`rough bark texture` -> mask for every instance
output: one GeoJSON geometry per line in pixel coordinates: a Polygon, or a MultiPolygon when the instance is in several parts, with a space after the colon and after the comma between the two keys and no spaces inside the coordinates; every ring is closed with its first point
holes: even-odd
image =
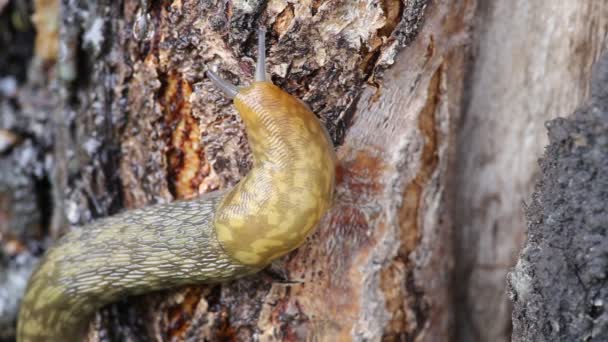
{"type": "MultiPolygon", "coordinates": [[[[234,185],[248,170],[250,159],[242,125],[231,106],[203,75],[211,67],[238,85],[251,81],[255,51],[253,34],[260,21],[268,25],[269,71],[275,83],[307,102],[328,126],[342,162],[338,205],[308,244],[272,267],[273,271],[223,286],[193,287],[127,300],[103,311],[96,320],[92,340],[177,340],[207,338],[278,340],[338,338],[441,341],[449,337],[453,319],[461,341],[509,341],[511,308],[505,294],[505,276],[526,236],[522,202],[529,198],[538,175],[536,161],[546,143],[544,121],[571,112],[589,94],[588,79],[608,28],[608,6],[602,1],[477,1],[474,59],[465,70],[465,50],[461,50],[474,1],[282,1],[135,1],[62,1],[59,14],[59,0],[0,1],[0,226],[0,339],[11,337],[19,295],[37,254],[69,227],[129,208],[186,197],[234,185]],[[467,75],[464,116],[456,137],[452,134],[461,108],[463,75],[467,75]],[[458,146],[455,168],[448,168],[451,147],[458,146]],[[275,272],[290,281],[277,281],[275,272]],[[452,258],[451,240],[457,244],[452,258]]],[[[571,191],[558,196],[559,177],[572,161],[588,157],[601,142],[592,136],[604,117],[598,100],[565,121],[552,121],[552,144],[543,164],[543,181],[528,213],[531,220],[529,245],[510,281],[515,302],[515,339],[544,340],[572,325],[572,337],[599,339],[605,331],[601,266],[605,259],[602,243],[577,236],[554,213],[575,213],[580,193],[593,190],[580,183],[584,163],[573,168],[571,191]],[[544,287],[560,276],[571,277],[573,269],[580,280],[562,283],[583,289],[575,293],[560,287],[544,287]],[[539,295],[569,300],[544,303],[539,295]],[[561,250],[558,240],[582,251],[561,250]],[[540,313],[562,311],[545,317],[540,313]]]]}
{"type": "Polygon", "coordinates": [[[605,55],[594,70],[594,79],[591,85],[592,97],[588,104],[580,108],[569,118],[552,120],[548,124],[550,143],[541,162],[542,176],[527,212],[528,226],[528,237],[522,254],[516,267],[509,277],[510,294],[515,304],[513,314],[514,324],[513,341],[608,341],[608,313],[606,309],[608,294],[608,100],[608,55],[605,55]]]}
{"type": "MultiPolygon", "coordinates": [[[[44,115],[39,112],[31,110],[31,106],[18,106],[20,86],[28,76],[28,65],[22,62],[30,59],[34,50],[34,29],[29,20],[30,5],[25,2],[7,4],[0,1],[0,44],[3,48],[0,54],[0,340],[8,339],[14,335],[15,315],[30,272],[36,260],[34,256],[40,254],[41,249],[35,238],[40,238],[48,224],[48,215],[51,209],[47,206],[50,201],[49,184],[44,163],[44,141],[44,126],[40,120],[44,115]]],[[[37,99],[40,109],[44,107],[45,99],[37,99]]]]}
{"type": "Polygon", "coordinates": [[[526,235],[522,203],[528,200],[538,177],[537,160],[547,142],[544,124],[546,120],[572,112],[589,93],[588,82],[592,64],[597,58],[608,27],[608,3],[603,1],[563,1],[543,0],[537,1],[519,0],[515,1],[479,0],[473,48],[474,60],[467,80],[468,88],[464,118],[458,139],[457,173],[455,183],[455,195],[456,269],[458,334],[461,341],[509,341],[511,332],[511,307],[506,294],[506,272],[513,266],[526,235]]]}
{"type": "MultiPolygon", "coordinates": [[[[23,77],[11,103],[22,123],[1,126],[30,138],[18,144],[6,158],[22,157],[18,149],[34,145],[32,163],[40,167],[27,166],[19,175],[26,178],[28,193],[37,197],[36,179],[40,179],[53,208],[35,208],[36,215],[29,218],[55,238],[73,225],[130,208],[187,197],[235,184],[248,170],[250,157],[241,123],[230,104],[203,75],[211,67],[236,84],[247,84],[253,75],[254,33],[260,21],[268,27],[269,69],[273,82],[306,102],[324,120],[337,147],[340,160],[338,202],[319,229],[302,248],[272,266],[273,271],[228,284],[185,288],[129,299],[103,310],[94,322],[90,340],[262,340],[390,340],[427,341],[447,340],[451,336],[453,319],[450,287],[452,260],[450,220],[446,208],[446,189],[454,120],[459,112],[465,52],[462,48],[473,4],[468,1],[219,1],[90,1],[62,0],[59,24],[44,26],[54,18],[53,1],[36,1],[38,34],[59,35],[58,55],[46,54],[47,48],[37,48],[27,77],[23,77]],[[277,281],[274,272],[286,279],[277,281]]],[[[23,253],[36,251],[26,246],[23,253]]]]}

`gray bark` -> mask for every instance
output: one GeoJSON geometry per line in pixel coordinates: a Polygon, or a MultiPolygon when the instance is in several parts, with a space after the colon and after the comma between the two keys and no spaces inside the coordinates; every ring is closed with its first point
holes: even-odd
{"type": "Polygon", "coordinates": [[[551,0],[529,1],[479,0],[476,14],[473,47],[474,60],[468,75],[465,111],[457,142],[458,152],[455,186],[454,213],[456,240],[456,276],[459,337],[461,341],[509,341],[511,333],[511,306],[506,293],[506,274],[515,263],[526,236],[523,202],[528,202],[539,174],[537,161],[547,143],[545,121],[558,116],[566,116],[582,103],[589,93],[588,82],[593,62],[597,59],[608,27],[608,3],[604,1],[555,1],[551,0]]]}
{"type": "Polygon", "coordinates": [[[594,79],[591,85],[592,98],[567,118],[554,119],[547,124],[549,135],[549,144],[540,163],[542,175],[527,211],[528,237],[521,256],[509,278],[510,294],[515,305],[513,314],[514,324],[513,341],[608,341],[608,312],[606,308],[608,296],[608,78],[608,54],[604,56],[594,69],[594,79]]]}

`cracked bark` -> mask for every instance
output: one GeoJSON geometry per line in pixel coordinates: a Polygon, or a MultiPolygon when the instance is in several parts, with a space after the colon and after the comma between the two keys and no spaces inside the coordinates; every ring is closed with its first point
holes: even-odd
{"type": "MultiPolygon", "coordinates": [[[[538,176],[535,161],[545,143],[543,121],[574,109],[588,93],[587,79],[606,32],[607,6],[601,2],[513,2],[478,0],[473,62],[466,71],[460,44],[474,4],[469,2],[366,1],[358,8],[347,2],[229,1],[124,1],[64,1],[61,23],[56,24],[56,0],[39,0],[32,2],[0,1],[3,51],[0,55],[0,187],[1,281],[0,339],[11,335],[18,294],[39,250],[71,226],[122,210],[231,186],[248,171],[249,156],[241,125],[229,105],[201,75],[207,66],[215,67],[237,84],[249,81],[253,68],[253,30],[260,20],[269,26],[270,70],[273,81],[307,102],[328,125],[342,161],[341,203],[306,246],[273,267],[277,271],[302,284],[280,284],[267,274],[223,286],[190,288],[131,299],[103,311],[97,319],[94,339],[192,339],[204,337],[288,339],[340,336],[356,338],[425,339],[448,337],[454,316],[459,339],[469,341],[509,341],[511,309],[505,294],[505,275],[525,237],[522,205],[538,176]],[[460,109],[463,74],[468,73],[463,122],[456,140],[452,131],[460,109]],[[451,219],[455,224],[456,258],[450,257],[451,219]],[[454,170],[446,166],[453,145],[459,147],[454,170]],[[451,312],[450,291],[456,291],[455,316],[451,312]],[[445,214],[446,201],[456,204],[451,216],[445,214]],[[455,261],[454,288],[447,278],[455,261]],[[28,21],[30,8],[36,8],[32,25],[28,21]],[[61,49],[53,45],[59,32],[61,49]],[[454,186],[446,193],[447,178],[454,186]]],[[[579,312],[593,325],[580,331],[602,331],[602,307],[594,296],[585,295],[579,312]]],[[[533,307],[516,307],[516,336],[535,336],[530,317],[533,307]]],[[[576,261],[569,264],[580,284],[585,284],[585,271],[576,261]]],[[[538,195],[529,212],[531,218],[544,215],[538,195]]],[[[564,326],[559,317],[546,323],[546,335],[564,326]]],[[[580,122],[555,122],[552,130],[570,129],[580,122]]],[[[524,276],[531,265],[522,262],[513,275],[524,276]]],[[[534,256],[528,249],[524,261],[534,256]]]]}
{"type": "MultiPolygon", "coordinates": [[[[206,68],[215,68],[234,84],[245,84],[252,79],[255,52],[253,34],[260,21],[268,27],[269,69],[273,82],[306,102],[328,127],[340,159],[338,203],[306,245],[272,266],[271,271],[224,285],[187,287],[124,300],[101,311],[93,323],[89,340],[262,340],[338,339],[435,341],[448,339],[452,335],[451,277],[451,233],[445,192],[453,138],[453,124],[459,112],[465,58],[464,39],[473,4],[468,1],[236,1],[89,1],[67,0],[61,1],[58,56],[34,53],[28,77],[21,77],[16,101],[11,103],[24,123],[2,126],[30,138],[38,154],[34,161],[42,165],[40,178],[48,182],[53,212],[37,221],[42,233],[54,238],[74,226],[128,208],[189,197],[235,184],[248,171],[250,157],[242,126],[230,104],[203,76],[206,68]],[[273,274],[278,272],[292,282],[279,282],[273,274]]],[[[54,12],[40,9],[54,1],[36,1],[38,35],[58,33],[43,24],[54,12]]],[[[23,253],[35,254],[26,244],[23,253]]],[[[32,240],[24,235],[19,241],[32,240]]]]}
{"type": "MultiPolygon", "coordinates": [[[[101,311],[93,325],[91,340],[166,340],[231,339],[285,340],[341,338],[359,340],[448,340],[454,330],[461,341],[508,341],[511,334],[511,307],[506,297],[505,277],[526,237],[522,201],[530,197],[536,179],[546,177],[528,210],[532,237],[510,281],[515,302],[515,340],[547,339],[574,322],[573,335],[597,340],[604,332],[603,290],[596,285],[603,257],[591,253],[575,255],[554,242],[545,253],[535,253],[539,237],[547,240],[551,216],[543,192],[555,193],[547,165],[559,165],[564,154],[574,159],[578,150],[568,150],[568,141],[579,141],[571,132],[587,132],[591,116],[579,114],[551,125],[552,144],[540,176],[535,162],[546,143],[544,121],[570,112],[589,95],[588,79],[606,33],[608,6],[600,1],[405,1],[156,1],[62,0],[61,21],[57,21],[58,0],[0,1],[0,128],[0,340],[11,338],[19,294],[36,257],[58,236],[75,225],[128,208],[193,196],[235,184],[249,169],[249,154],[241,124],[230,105],[202,76],[207,67],[215,68],[235,84],[246,84],[252,77],[255,51],[252,33],[260,21],[269,27],[269,72],[274,82],[308,103],[329,128],[341,158],[339,203],[307,245],[271,267],[273,271],[226,285],[190,287],[128,299],[101,311]],[[555,297],[567,290],[542,287],[556,280],[528,276],[534,267],[542,268],[550,252],[556,275],[578,278],[570,284],[582,292],[556,308],[535,299],[538,294],[555,297]],[[477,4],[472,62],[462,47],[477,4]],[[538,315],[549,310],[577,313],[583,321],[568,321],[558,314],[538,315]],[[277,281],[277,273],[296,283],[277,281]],[[523,285],[535,283],[532,293],[523,285]],[[449,152],[457,146],[454,161],[449,152]]],[[[571,247],[582,248],[593,242],[572,239],[571,247]]],[[[599,108],[596,100],[584,108],[599,108]]],[[[603,251],[601,242],[593,251],[603,251]]]]}

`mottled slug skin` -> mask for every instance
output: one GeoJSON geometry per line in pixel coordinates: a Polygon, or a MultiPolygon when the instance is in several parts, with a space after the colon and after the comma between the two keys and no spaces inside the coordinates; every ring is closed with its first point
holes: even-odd
{"type": "Polygon", "coordinates": [[[214,221],[219,239],[227,252],[238,261],[251,266],[262,266],[294,249],[300,245],[319,221],[331,204],[334,188],[336,159],[332,142],[316,117],[301,101],[268,82],[258,82],[241,90],[233,101],[245,125],[254,160],[254,166],[244,179],[223,200],[214,221]]]}
{"type": "Polygon", "coordinates": [[[240,91],[233,101],[245,124],[254,159],[253,168],[239,184],[228,192],[210,194],[194,200],[147,207],[97,221],[88,226],[71,231],[49,250],[32,276],[22,303],[18,324],[18,342],[44,341],[51,342],[82,341],[90,321],[97,309],[122,297],[186,284],[220,282],[256,272],[277,258],[299,246],[316,225],[331,204],[335,179],[335,154],[329,137],[313,113],[300,101],[268,82],[258,82],[240,91]]]}
{"type": "Polygon", "coordinates": [[[223,281],[251,273],[258,270],[238,263],[228,257],[219,244],[212,226],[212,219],[220,198],[216,193],[190,201],[179,201],[164,205],[152,206],[100,220],[88,226],[70,232],[50,249],[33,275],[22,303],[18,325],[18,341],[82,341],[90,320],[97,309],[122,297],[185,284],[223,281]]]}

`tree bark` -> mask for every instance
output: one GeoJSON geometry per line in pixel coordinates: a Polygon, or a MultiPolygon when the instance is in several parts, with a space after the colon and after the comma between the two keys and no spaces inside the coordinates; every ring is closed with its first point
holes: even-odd
{"type": "Polygon", "coordinates": [[[476,14],[474,40],[474,61],[468,74],[465,112],[458,137],[458,150],[455,192],[456,271],[458,334],[460,341],[509,341],[511,333],[511,305],[506,294],[506,274],[515,262],[526,235],[526,229],[523,212],[523,203],[528,202],[539,174],[537,161],[547,143],[545,124],[548,119],[569,114],[589,95],[588,82],[593,62],[597,59],[608,27],[608,4],[602,1],[509,1],[479,0],[476,14]]]}
{"type": "MultiPolygon", "coordinates": [[[[192,1],[72,1],[60,2],[57,56],[37,50],[14,102],[25,124],[4,126],[30,138],[44,166],[39,177],[47,182],[52,208],[39,222],[53,239],[76,225],[129,208],[182,198],[234,185],[248,170],[250,157],[242,125],[229,101],[223,98],[204,76],[206,68],[215,68],[234,84],[247,84],[253,75],[254,34],[259,22],[268,26],[269,69],[273,82],[306,102],[328,127],[340,160],[337,204],[306,244],[271,267],[272,271],[223,285],[187,287],[129,299],[104,309],[93,323],[89,340],[287,340],[396,340],[427,341],[448,340],[452,335],[454,318],[451,298],[452,234],[446,192],[454,138],[454,124],[460,111],[467,30],[474,3],[467,1],[192,1]]],[[[38,35],[58,33],[42,24],[54,12],[42,9],[45,1],[36,2],[38,35]]]]}
{"type": "MultiPolygon", "coordinates": [[[[538,177],[544,179],[528,210],[532,237],[510,281],[515,301],[515,340],[543,340],[564,329],[566,311],[584,317],[577,336],[597,338],[604,332],[602,306],[598,304],[593,272],[577,261],[560,263],[562,255],[534,254],[535,248],[551,239],[549,217],[562,207],[551,207],[546,199],[557,192],[549,165],[562,165],[564,157],[581,158],[568,144],[574,130],[589,139],[589,116],[577,115],[567,121],[553,121],[550,135],[554,139],[539,176],[536,161],[546,143],[544,121],[571,112],[589,95],[588,79],[607,32],[608,6],[600,1],[381,1],[222,1],[72,0],[0,1],[0,171],[0,340],[12,337],[19,295],[38,256],[53,240],[76,225],[129,208],[182,198],[234,185],[249,170],[250,158],[243,128],[232,107],[203,75],[211,67],[236,84],[247,84],[253,75],[254,33],[259,22],[268,26],[269,69],[273,82],[305,101],[325,121],[341,161],[338,203],[306,245],[257,276],[224,285],[189,287],[126,300],[102,311],[93,324],[91,340],[159,340],[236,339],[283,340],[343,338],[357,340],[449,340],[455,334],[460,341],[508,341],[511,335],[511,307],[506,294],[506,274],[526,237],[522,202],[528,200],[538,177]],[[563,267],[558,275],[571,278],[570,267],[581,277],[580,306],[570,306],[575,296],[558,309],[533,298],[537,295],[556,296],[555,278],[530,277],[531,271],[563,267]],[[468,29],[476,6],[472,61],[467,56],[468,29]],[[564,312],[539,317],[538,310],[564,312]],[[534,291],[527,293],[522,285],[532,283],[534,291]]],[[[602,257],[594,255],[592,265],[602,262],[602,257]]],[[[600,106],[594,101],[584,110],[600,106]]],[[[590,247],[577,241],[576,248],[590,247]]]]}
{"type": "Polygon", "coordinates": [[[606,284],[608,264],[608,90],[608,55],[604,55],[595,68],[591,88],[591,99],[570,117],[554,119],[548,123],[550,143],[541,162],[542,175],[527,211],[528,227],[528,238],[516,267],[509,277],[510,295],[514,302],[514,328],[513,341],[603,341],[608,339],[608,314],[605,309],[608,290],[606,284]]]}

